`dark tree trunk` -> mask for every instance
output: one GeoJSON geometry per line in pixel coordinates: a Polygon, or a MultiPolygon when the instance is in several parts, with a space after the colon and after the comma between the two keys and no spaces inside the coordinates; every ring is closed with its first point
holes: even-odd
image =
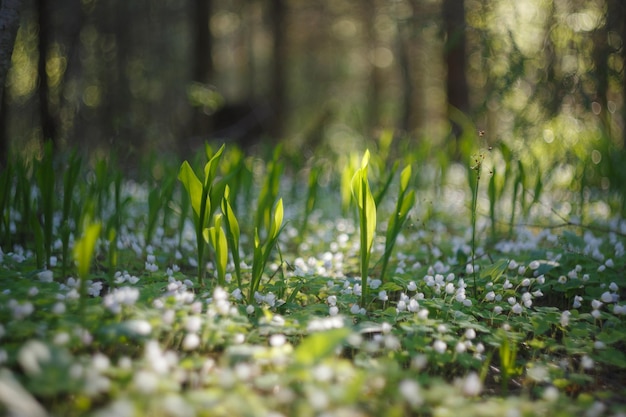
{"type": "Polygon", "coordinates": [[[286,71],[287,49],[287,32],[286,5],[284,0],[270,0],[270,8],[271,28],[273,43],[273,58],[271,72],[271,86],[270,99],[272,115],[270,126],[270,134],[275,142],[280,139],[284,127],[283,122],[286,116],[286,71]]]}
{"type": "MultiPolygon", "coordinates": [[[[20,21],[20,13],[23,1],[19,0],[2,0],[0,3],[0,99],[0,113],[4,114],[4,110],[2,104],[4,104],[4,88],[7,74],[11,64],[11,58],[16,37],[20,21]]],[[[0,135],[0,168],[6,164],[8,148],[8,141],[5,134],[0,135]]]]}
{"type": "MultiPolygon", "coordinates": [[[[192,78],[194,82],[206,85],[211,83],[213,76],[214,69],[212,57],[212,50],[213,40],[210,31],[210,20],[212,12],[212,0],[195,0],[193,4],[193,25],[194,29],[193,38],[194,43],[193,48],[193,56],[194,62],[192,78]]],[[[209,134],[212,128],[209,118],[202,107],[195,107],[192,117],[192,136],[205,137],[209,134]]]]}
{"type": "MultiPolygon", "coordinates": [[[[453,115],[456,110],[466,114],[470,111],[469,100],[469,95],[466,74],[466,43],[465,0],[443,0],[443,19],[446,41],[444,48],[445,58],[445,63],[447,68],[446,87],[449,110],[448,112],[449,116],[453,115]]],[[[457,140],[462,132],[462,128],[458,121],[458,117],[451,116],[451,120],[453,128],[453,134],[457,140]]]]}
{"type": "Polygon", "coordinates": [[[47,60],[52,37],[52,30],[50,18],[49,2],[45,0],[37,0],[38,26],[39,26],[38,43],[39,60],[38,61],[38,82],[39,112],[43,141],[51,141],[54,149],[58,146],[57,139],[57,132],[55,118],[51,111],[50,96],[50,91],[46,67],[47,60]]]}

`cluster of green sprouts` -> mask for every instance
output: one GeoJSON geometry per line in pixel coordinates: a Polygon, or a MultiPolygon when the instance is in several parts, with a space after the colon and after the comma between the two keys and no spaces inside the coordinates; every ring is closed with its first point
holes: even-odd
{"type": "MultiPolygon", "coordinates": [[[[184,187],[191,202],[195,227],[197,251],[198,281],[200,285],[204,286],[205,264],[205,245],[209,244],[213,251],[218,285],[226,286],[226,273],[230,252],[235,268],[235,274],[239,287],[243,292],[240,264],[239,242],[240,238],[240,226],[230,201],[231,194],[227,176],[217,179],[218,166],[225,147],[223,144],[216,153],[211,154],[211,148],[206,146],[208,161],[204,167],[202,179],[196,174],[190,164],[186,161],[181,165],[178,177],[184,187]],[[218,207],[222,212],[217,212],[218,207]]],[[[282,199],[275,200],[278,189],[280,174],[280,164],[275,160],[268,174],[268,181],[262,190],[257,211],[258,216],[254,230],[254,245],[251,277],[249,282],[248,299],[250,303],[254,300],[254,295],[258,290],[265,267],[276,244],[282,228],[284,213],[282,199]]]]}
{"type": "MultiPolygon", "coordinates": [[[[178,214],[178,242],[182,242],[185,217],[191,212],[195,231],[197,280],[200,287],[206,286],[207,260],[213,261],[215,284],[224,287],[230,278],[230,264],[238,287],[249,303],[253,303],[269,261],[280,255],[279,237],[284,227],[283,199],[278,197],[284,166],[280,146],[275,149],[272,158],[264,166],[265,175],[260,187],[255,210],[249,211],[245,224],[252,259],[250,271],[242,271],[242,233],[241,210],[237,209],[238,200],[251,204],[252,168],[247,166],[242,152],[236,148],[226,151],[225,144],[215,151],[207,144],[204,153],[206,160],[201,170],[194,169],[191,162],[185,161],[179,166],[177,178],[183,187],[184,193],[176,193],[175,178],[167,174],[172,167],[164,168],[161,182],[149,192],[144,237],[147,246],[152,240],[161,217],[163,230],[168,227],[167,220],[171,215],[178,214]]],[[[78,183],[83,161],[75,152],[64,161],[54,160],[51,146],[45,146],[40,159],[32,159],[32,165],[20,159],[6,167],[0,175],[0,230],[5,237],[2,244],[9,247],[9,205],[22,214],[32,234],[38,268],[45,268],[52,256],[55,195],[62,194],[63,200],[59,229],[62,251],[62,274],[66,277],[69,271],[71,236],[76,236],[73,254],[80,278],[87,276],[99,238],[108,248],[107,269],[114,272],[119,261],[117,250],[127,200],[122,199],[122,177],[120,172],[111,173],[105,160],[98,161],[86,184],[78,183]],[[37,188],[34,202],[28,185],[32,175],[37,188]],[[59,185],[53,180],[59,169],[63,172],[63,182],[59,185]],[[79,202],[76,198],[77,192],[86,197],[79,202]],[[15,185],[16,195],[9,195],[15,185]]],[[[411,159],[406,159],[404,169],[399,170],[399,161],[390,162],[390,146],[393,135],[386,131],[380,138],[377,152],[373,155],[367,149],[360,159],[354,153],[345,158],[340,174],[341,203],[344,214],[353,203],[357,213],[360,235],[361,306],[367,309],[372,301],[367,278],[374,273],[383,283],[390,279],[389,266],[393,250],[416,202],[416,190],[411,159]],[[386,223],[384,249],[373,271],[369,268],[380,215],[378,211],[396,177],[398,185],[394,207],[386,223]],[[370,183],[371,177],[376,177],[373,188],[370,183]]],[[[531,192],[522,162],[513,163],[510,150],[501,144],[501,153],[505,158],[504,174],[492,167],[487,191],[492,238],[496,235],[499,216],[497,212],[507,182],[512,182],[512,209],[509,221],[509,234],[513,232],[516,205],[521,204],[524,215],[538,201],[542,189],[541,174],[537,178],[530,200],[525,197],[531,192]]],[[[471,262],[473,268],[476,260],[479,184],[486,154],[480,153],[469,167],[468,176],[471,193],[471,262]]],[[[323,167],[314,163],[310,167],[305,206],[295,244],[299,245],[306,230],[309,217],[315,207],[323,167]]],[[[474,296],[478,295],[475,267],[473,269],[474,296]]]]}

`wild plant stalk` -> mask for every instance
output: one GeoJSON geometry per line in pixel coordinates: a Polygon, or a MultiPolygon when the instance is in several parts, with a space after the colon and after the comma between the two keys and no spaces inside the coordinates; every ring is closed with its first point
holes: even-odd
{"type": "Polygon", "coordinates": [[[96,243],[101,231],[101,223],[97,222],[93,223],[87,219],[84,229],[83,227],[83,235],[74,243],[74,257],[77,267],[77,271],[80,281],[79,285],[80,303],[80,310],[81,316],[84,316],[87,294],[86,282],[95,250],[96,243]]]}
{"type": "Polygon", "coordinates": [[[200,286],[204,286],[204,254],[205,244],[204,231],[209,225],[211,206],[210,196],[217,170],[217,166],[225,146],[223,146],[213,155],[209,159],[204,168],[204,180],[202,183],[187,161],[184,161],[180,169],[178,177],[186,190],[194,213],[194,220],[195,226],[197,251],[198,273],[198,282],[200,286]]]}
{"type": "Polygon", "coordinates": [[[17,158],[17,162],[15,166],[17,179],[16,184],[16,195],[15,199],[19,206],[15,208],[18,209],[24,219],[26,219],[26,222],[20,224],[21,229],[18,229],[18,235],[23,244],[26,243],[25,235],[26,237],[29,229],[29,224],[31,217],[32,207],[31,190],[33,189],[31,181],[32,179],[29,175],[29,167],[27,161],[22,158],[17,158]]]}
{"type": "Polygon", "coordinates": [[[514,181],[513,192],[512,197],[511,214],[509,224],[509,238],[512,238],[515,220],[516,207],[518,199],[518,195],[520,191],[520,188],[524,188],[525,175],[522,163],[518,160],[518,171],[514,181]]]}
{"type": "Polygon", "coordinates": [[[277,146],[274,150],[272,159],[267,165],[267,172],[264,183],[259,194],[255,223],[256,228],[261,229],[261,224],[270,224],[271,209],[278,195],[281,175],[284,168],[284,163],[279,159],[281,154],[282,148],[281,146],[277,146]]]}
{"type": "Polygon", "coordinates": [[[265,241],[262,242],[259,236],[259,229],[255,227],[254,236],[254,245],[252,269],[248,299],[249,304],[253,303],[255,294],[258,290],[263,273],[268,260],[273,249],[277,244],[279,235],[282,230],[283,215],[284,215],[282,199],[279,199],[275,206],[273,215],[269,224],[265,241]]]}
{"type": "Polygon", "coordinates": [[[497,184],[498,177],[497,172],[495,166],[492,170],[492,174],[488,186],[489,209],[491,236],[492,241],[495,241],[496,237],[496,206],[499,195],[497,184]]]}
{"type": "Polygon", "coordinates": [[[234,265],[238,288],[242,289],[241,272],[241,263],[239,250],[240,230],[239,223],[236,217],[233,209],[230,203],[230,190],[229,186],[226,186],[221,204],[221,209],[224,216],[224,226],[225,226],[228,245],[234,265]]]}
{"type": "Polygon", "coordinates": [[[37,175],[37,182],[40,194],[39,207],[43,214],[43,221],[41,225],[43,234],[45,257],[45,263],[48,264],[52,255],[53,231],[53,222],[55,195],[55,179],[53,163],[53,150],[51,142],[47,142],[44,146],[43,156],[37,165],[36,173],[37,175]]]}
{"type": "Polygon", "coordinates": [[[340,166],[344,166],[341,172],[340,184],[342,212],[346,215],[351,207],[352,195],[352,179],[359,166],[359,157],[355,154],[351,154],[347,160],[343,158],[340,159],[340,166]]]}
{"type": "Polygon", "coordinates": [[[412,173],[411,166],[407,165],[403,170],[400,176],[400,181],[397,200],[396,207],[389,220],[386,234],[385,249],[382,259],[381,276],[381,281],[385,281],[387,266],[398,236],[406,221],[410,210],[413,206],[415,202],[415,190],[408,190],[408,186],[411,178],[412,173]]]}
{"type": "Polygon", "coordinates": [[[62,248],[62,276],[64,279],[67,275],[69,258],[69,240],[71,232],[70,217],[74,205],[73,202],[73,195],[76,183],[81,167],[82,160],[75,151],[70,155],[68,166],[64,172],[63,183],[63,200],[62,217],[60,229],[62,248]]]}
{"type": "Polygon", "coordinates": [[[382,201],[387,193],[399,166],[398,160],[393,165],[391,169],[387,171],[387,176],[381,184],[380,188],[374,199],[376,206],[379,206],[382,201]]]}
{"type": "Polygon", "coordinates": [[[360,234],[360,264],[362,289],[361,296],[361,306],[365,308],[369,300],[368,273],[369,263],[376,227],[376,205],[368,181],[368,165],[370,157],[369,150],[366,150],[361,162],[361,166],[355,173],[352,179],[351,184],[352,195],[357,204],[357,209],[359,218],[360,234]]]}
{"type": "Polygon", "coordinates": [[[298,238],[298,245],[303,241],[305,234],[304,232],[307,230],[309,218],[315,206],[317,195],[318,189],[319,187],[318,182],[321,171],[321,167],[318,165],[313,165],[311,168],[308,179],[307,197],[305,203],[304,212],[300,228],[300,232],[298,238]]]}
{"type": "Polygon", "coordinates": [[[13,164],[8,157],[8,161],[0,175],[0,236],[3,236],[3,240],[0,243],[0,248],[4,245],[9,248],[10,240],[10,197],[12,185],[13,171],[13,164]]]}
{"type": "Polygon", "coordinates": [[[162,184],[154,185],[148,196],[148,219],[145,231],[145,241],[147,245],[151,243],[159,218],[159,214],[162,213],[163,222],[162,225],[163,229],[166,230],[168,217],[167,214],[168,205],[172,198],[175,181],[173,177],[169,177],[164,180],[162,184]]]}
{"type": "Polygon", "coordinates": [[[510,379],[519,373],[516,365],[517,353],[517,346],[515,342],[510,341],[508,335],[504,335],[499,348],[499,352],[501,375],[501,383],[503,392],[507,393],[510,379]]]}
{"type": "Polygon", "coordinates": [[[113,182],[114,186],[114,212],[112,216],[109,220],[106,228],[107,232],[106,236],[109,243],[108,250],[109,274],[110,286],[112,284],[118,260],[118,251],[117,246],[119,233],[121,226],[123,214],[123,209],[124,203],[121,195],[122,177],[121,172],[116,172],[113,182]]]}
{"type": "Polygon", "coordinates": [[[177,232],[178,251],[180,252],[182,248],[183,236],[187,214],[189,212],[190,204],[190,198],[188,193],[182,192],[180,195],[180,203],[178,215],[177,232]]]}
{"type": "Polygon", "coordinates": [[[34,212],[32,212],[29,221],[31,229],[33,233],[34,242],[35,246],[35,254],[36,264],[38,269],[43,269],[46,263],[45,258],[46,254],[44,233],[43,228],[39,220],[34,212]]]}
{"type": "Polygon", "coordinates": [[[214,225],[204,230],[203,233],[204,240],[212,246],[215,254],[215,264],[217,272],[218,283],[221,287],[225,287],[226,283],[225,276],[226,278],[226,270],[228,262],[228,244],[225,231],[222,227],[222,222],[223,214],[219,213],[214,216],[214,225]]]}
{"type": "Polygon", "coordinates": [[[474,159],[475,165],[471,167],[471,171],[475,171],[475,176],[469,175],[469,182],[472,193],[471,210],[471,223],[472,227],[471,246],[472,249],[471,260],[473,279],[473,286],[474,296],[478,298],[478,291],[476,277],[477,279],[477,273],[475,261],[476,261],[476,233],[477,211],[478,192],[481,175],[482,167],[484,160],[484,154],[481,154],[474,159]]]}

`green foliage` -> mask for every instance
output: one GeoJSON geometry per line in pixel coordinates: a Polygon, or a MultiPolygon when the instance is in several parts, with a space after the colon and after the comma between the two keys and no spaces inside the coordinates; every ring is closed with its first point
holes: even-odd
{"type": "Polygon", "coordinates": [[[271,210],[278,195],[280,183],[280,178],[284,168],[284,164],[280,159],[282,148],[283,147],[279,146],[274,149],[272,160],[267,163],[265,180],[261,188],[258,200],[255,221],[255,226],[257,230],[265,230],[269,227],[271,220],[271,210]]]}
{"type": "Polygon", "coordinates": [[[41,227],[43,232],[46,265],[52,255],[53,231],[53,220],[55,197],[55,177],[53,162],[53,150],[51,142],[46,142],[44,149],[42,158],[35,167],[38,185],[40,194],[39,207],[43,215],[41,227]]]}
{"type": "Polygon", "coordinates": [[[75,243],[73,252],[78,274],[80,281],[79,291],[80,299],[80,308],[81,312],[84,312],[87,294],[87,290],[86,283],[89,271],[96,247],[96,244],[100,234],[101,228],[101,224],[98,222],[93,223],[87,222],[83,229],[83,235],[75,243]]]}
{"type": "Polygon", "coordinates": [[[12,187],[13,165],[12,161],[8,161],[7,164],[0,173],[0,236],[2,236],[2,241],[0,241],[0,247],[4,246],[7,247],[9,243],[10,235],[10,211],[9,209],[11,200],[10,195],[12,187]]]}
{"type": "Polygon", "coordinates": [[[299,243],[303,240],[308,226],[308,220],[310,216],[314,209],[317,197],[319,186],[318,182],[321,172],[321,165],[313,165],[310,170],[308,178],[307,187],[307,195],[305,203],[304,212],[302,220],[300,227],[300,235],[299,237],[300,241],[299,243]]]}
{"type": "Polygon", "coordinates": [[[386,279],[386,272],[389,261],[398,236],[403,228],[411,209],[415,203],[415,191],[408,189],[412,174],[411,166],[407,165],[403,170],[400,176],[400,180],[395,210],[390,217],[387,228],[385,246],[385,250],[382,257],[381,278],[384,282],[386,279]]]}
{"type": "Polygon", "coordinates": [[[284,214],[283,209],[283,202],[281,197],[275,205],[272,217],[266,235],[265,240],[261,240],[258,228],[255,228],[254,237],[254,243],[252,269],[248,297],[249,304],[253,303],[255,293],[258,291],[264,270],[272,252],[278,241],[278,238],[282,229],[283,218],[284,214]]]}
{"type": "Polygon", "coordinates": [[[367,149],[362,159],[361,166],[355,173],[352,179],[351,184],[352,195],[357,205],[360,230],[360,267],[362,287],[362,291],[361,306],[366,307],[369,301],[369,289],[367,280],[369,271],[369,262],[376,229],[376,205],[368,181],[368,166],[370,155],[367,149]]]}
{"type": "Polygon", "coordinates": [[[471,256],[471,262],[473,278],[473,292],[476,297],[478,294],[478,289],[476,281],[477,272],[475,263],[476,259],[476,238],[478,193],[484,159],[484,154],[479,155],[474,157],[474,165],[469,167],[468,178],[472,197],[471,204],[471,226],[472,230],[471,241],[471,247],[472,251],[471,256]]]}
{"type": "Polygon", "coordinates": [[[229,185],[225,187],[224,197],[221,203],[221,209],[223,214],[224,224],[226,232],[228,246],[233,260],[238,287],[238,288],[242,289],[241,270],[241,264],[239,244],[240,240],[240,230],[239,223],[236,217],[233,209],[230,203],[230,190],[229,185]]]}
{"type": "Polygon", "coordinates": [[[209,225],[211,210],[211,195],[218,166],[219,161],[224,149],[225,145],[222,145],[216,153],[211,156],[207,146],[207,155],[209,159],[204,168],[204,178],[202,182],[186,160],[184,161],[180,168],[178,177],[187,192],[193,210],[196,236],[196,240],[198,267],[198,283],[203,287],[204,269],[204,231],[209,225]]]}
{"type": "Polygon", "coordinates": [[[505,393],[508,392],[509,383],[512,378],[520,374],[521,370],[517,363],[517,343],[511,341],[509,335],[505,334],[501,336],[501,340],[498,352],[499,352],[501,379],[502,388],[505,393]]]}
{"type": "Polygon", "coordinates": [[[315,365],[324,359],[335,353],[336,349],[343,343],[350,334],[350,330],[346,328],[340,328],[325,332],[316,333],[309,336],[302,341],[294,353],[294,357],[296,365],[305,368],[309,368],[315,365]]]}
{"type": "MultiPolygon", "coordinates": [[[[305,201],[266,200],[262,207],[240,205],[238,216],[232,202],[265,187],[272,196],[275,179],[246,184],[230,171],[244,169],[242,159],[225,169],[222,157],[211,153],[202,178],[184,163],[179,172],[182,194],[174,200],[168,186],[174,179],[124,187],[121,173],[108,169],[94,176],[89,189],[81,185],[80,159],[68,160],[63,175],[63,206],[55,204],[55,217],[61,220],[52,237],[75,234],[73,252],[79,282],[63,274],[61,283],[54,264],[45,270],[45,240],[38,191],[37,164],[15,161],[12,178],[4,212],[8,241],[18,242],[18,233],[28,230],[23,249],[18,244],[0,252],[0,335],[4,360],[0,385],[53,415],[80,415],[114,411],[127,404],[140,414],[159,415],[167,404],[200,414],[209,408],[218,415],[357,413],[372,415],[420,415],[425,414],[504,415],[513,408],[531,414],[580,415],[597,403],[614,415],[624,411],[618,377],[626,370],[623,272],[625,239],[620,219],[601,220],[589,227],[557,222],[550,228],[524,228],[509,240],[492,230],[493,244],[478,248],[477,218],[483,158],[467,170],[468,179],[452,176],[432,189],[418,189],[410,163],[400,173],[395,206],[383,201],[380,210],[390,209],[384,246],[374,239],[379,214],[367,174],[386,182],[393,165],[378,173],[366,152],[348,184],[359,218],[340,218],[340,181],[331,184],[323,195],[316,190],[321,170],[294,186],[310,187],[305,201]],[[217,282],[212,291],[189,291],[197,235],[183,231],[183,221],[190,210],[195,220],[202,219],[201,239],[213,256],[217,282]],[[164,217],[164,237],[150,242],[157,263],[168,268],[166,284],[162,274],[145,273],[142,236],[134,236],[149,217],[164,217]],[[321,221],[304,221],[310,235],[304,238],[284,231],[286,214],[304,206],[305,214],[316,205],[324,209],[321,221]],[[460,203],[453,199],[470,184],[473,237],[469,236],[468,219],[451,209],[460,203]],[[381,255],[381,278],[367,281],[370,254],[381,255]],[[254,218],[270,204],[252,234],[240,229],[242,217],[254,218]],[[431,221],[424,204],[415,204],[417,193],[426,200],[434,196],[431,221]],[[409,210],[419,219],[420,228],[406,226],[409,210]],[[473,273],[465,264],[471,255],[473,273]],[[103,252],[108,240],[108,265],[103,252]],[[396,273],[385,272],[397,262],[396,273]],[[226,279],[234,271],[236,282],[226,279]],[[237,183],[239,195],[229,185],[237,183]]],[[[524,162],[526,181],[518,181],[518,213],[533,221],[549,221],[530,210],[540,194],[552,198],[561,192],[524,162]]],[[[488,189],[491,225],[509,201],[515,178],[505,179],[506,168],[499,164],[488,189]]],[[[445,178],[425,161],[419,165],[427,180],[445,178]]],[[[0,394],[0,409],[19,416],[12,402],[0,394]]],[[[519,176],[520,166],[513,164],[512,172],[519,176]]],[[[53,255],[64,249],[53,244],[53,255]]]]}
{"type": "MultiPolygon", "coordinates": [[[[61,273],[63,277],[67,276],[67,272],[69,267],[68,263],[70,258],[69,253],[69,241],[72,230],[71,223],[72,212],[78,212],[77,205],[73,197],[82,164],[80,156],[74,150],[71,154],[66,168],[63,175],[63,204],[60,231],[62,246],[62,268],[61,273]]],[[[75,221],[78,216],[74,216],[75,221]]]]}
{"type": "Polygon", "coordinates": [[[228,260],[228,244],[225,231],[222,227],[222,220],[223,216],[221,213],[215,215],[213,219],[214,225],[208,228],[204,229],[203,234],[205,241],[212,246],[215,254],[215,262],[217,271],[218,283],[220,286],[224,287],[226,283],[225,279],[228,260]]]}

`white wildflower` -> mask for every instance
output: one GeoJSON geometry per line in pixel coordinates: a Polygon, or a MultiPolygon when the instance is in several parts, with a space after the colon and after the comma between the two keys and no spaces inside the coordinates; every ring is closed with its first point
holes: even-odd
{"type": "Polygon", "coordinates": [[[583,368],[584,369],[588,370],[593,369],[594,365],[594,361],[589,356],[585,355],[581,358],[581,365],[583,368]]]}
{"type": "Polygon", "coordinates": [[[37,274],[37,278],[38,278],[40,282],[49,283],[53,282],[53,274],[51,270],[45,270],[38,273],[37,274]]]}
{"type": "Polygon", "coordinates": [[[286,342],[287,340],[285,335],[283,334],[274,334],[270,336],[269,341],[269,342],[272,347],[278,347],[283,346],[286,342]]]}
{"type": "Polygon", "coordinates": [[[436,352],[440,354],[444,353],[447,349],[447,345],[444,341],[440,340],[436,340],[433,344],[433,348],[436,352]]]}
{"type": "Polygon", "coordinates": [[[399,390],[401,394],[410,406],[414,407],[418,407],[423,403],[423,399],[421,393],[419,384],[415,381],[411,379],[405,379],[400,382],[399,386],[399,390]]]}
{"type": "Polygon", "coordinates": [[[613,301],[613,296],[609,291],[605,292],[601,295],[600,300],[604,303],[612,303],[613,301]]]}
{"type": "Polygon", "coordinates": [[[462,388],[464,396],[473,397],[478,396],[482,391],[483,386],[479,376],[476,372],[470,372],[463,380],[462,388]]]}

